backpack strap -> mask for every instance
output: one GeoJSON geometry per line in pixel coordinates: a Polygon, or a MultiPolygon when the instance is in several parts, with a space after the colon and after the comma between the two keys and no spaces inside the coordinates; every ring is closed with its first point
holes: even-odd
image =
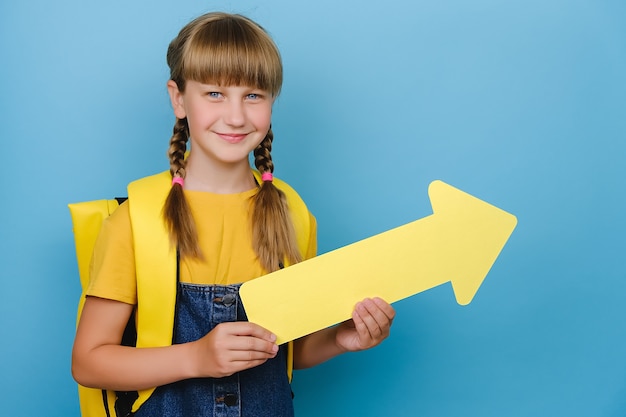
{"type": "MultiPolygon", "coordinates": [[[[167,171],[161,173],[132,182],[128,187],[130,218],[133,232],[136,272],[138,305],[136,311],[137,335],[137,347],[158,347],[171,345],[173,333],[176,296],[176,248],[171,245],[168,232],[161,214],[163,207],[171,186],[171,174],[167,171]]],[[[155,388],[138,391],[139,397],[132,408],[134,412],[149,398],[155,388]]]]}

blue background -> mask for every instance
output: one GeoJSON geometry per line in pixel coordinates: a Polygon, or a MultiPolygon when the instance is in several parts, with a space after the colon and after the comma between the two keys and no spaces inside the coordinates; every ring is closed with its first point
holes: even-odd
{"type": "Polygon", "coordinates": [[[603,0],[450,0],[328,1],[118,1],[101,2],[32,0],[0,4],[0,85],[3,195],[1,207],[0,367],[2,414],[16,416],[75,416],[79,413],[75,385],[70,374],[70,354],[79,289],[68,203],[123,195],[128,181],[167,168],[165,154],[173,120],[166,93],[165,49],[180,28],[198,14],[215,9],[245,13],[265,26],[281,48],[287,77],[274,114],[276,173],[297,188],[318,220],[321,253],[431,214],[426,186],[438,178],[516,215],[520,223],[470,306],[459,307],[448,284],[394,304],[398,313],[390,339],[372,351],[346,355],[294,376],[295,403],[298,416],[626,416],[626,234],[624,185],[626,158],[626,2],[603,0]]]}

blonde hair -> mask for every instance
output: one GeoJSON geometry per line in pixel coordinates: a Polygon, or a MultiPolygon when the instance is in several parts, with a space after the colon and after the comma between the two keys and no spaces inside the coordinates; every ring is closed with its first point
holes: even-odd
{"type": "MultiPolygon", "coordinates": [[[[260,26],[244,16],[216,12],[202,15],[185,26],[170,44],[167,53],[167,62],[170,69],[170,79],[175,82],[180,92],[184,92],[186,81],[191,80],[203,83],[216,83],[222,85],[244,85],[268,91],[275,97],[279,94],[282,83],[282,63],[278,49],[266,31],[260,26]]],[[[302,260],[284,193],[270,181],[264,181],[253,198],[251,211],[252,245],[264,270],[271,272],[282,267],[284,261],[295,263],[302,260]]],[[[181,257],[203,258],[198,243],[196,226],[181,186],[174,184],[171,189],[164,206],[163,213],[173,244],[177,245],[181,257]]],[[[185,178],[185,154],[189,137],[189,128],[186,119],[176,119],[168,152],[171,176],[185,178]]],[[[254,151],[254,164],[261,174],[274,172],[274,166],[271,156],[273,134],[271,126],[266,136],[254,151]]]]}

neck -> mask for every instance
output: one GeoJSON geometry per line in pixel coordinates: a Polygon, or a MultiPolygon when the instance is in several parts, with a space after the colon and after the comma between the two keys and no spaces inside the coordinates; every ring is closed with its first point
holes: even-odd
{"type": "Polygon", "coordinates": [[[193,151],[189,156],[187,162],[185,184],[185,188],[189,190],[209,192],[219,194],[232,194],[246,191],[256,187],[256,183],[247,160],[234,164],[201,164],[192,157],[193,151]]]}

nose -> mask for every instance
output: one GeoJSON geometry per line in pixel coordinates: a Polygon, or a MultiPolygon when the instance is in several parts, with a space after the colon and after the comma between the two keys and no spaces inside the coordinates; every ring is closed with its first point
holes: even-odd
{"type": "Polygon", "coordinates": [[[244,102],[237,100],[228,100],[223,117],[226,124],[233,126],[243,126],[245,123],[245,115],[244,102]]]}

